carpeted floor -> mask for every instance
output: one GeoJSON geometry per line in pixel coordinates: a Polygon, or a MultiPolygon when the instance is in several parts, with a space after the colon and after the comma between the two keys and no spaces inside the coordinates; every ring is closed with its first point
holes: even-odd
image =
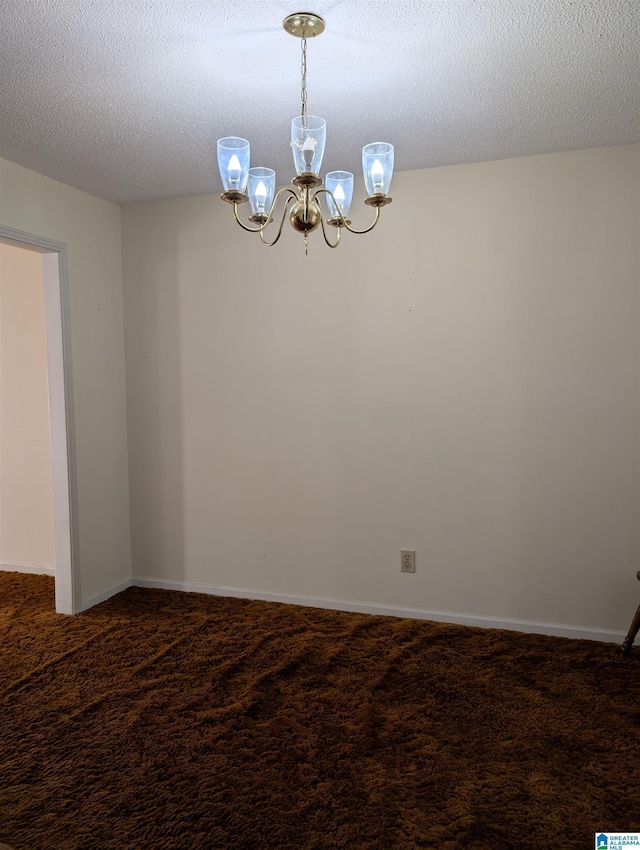
{"type": "Polygon", "coordinates": [[[523,850],[592,848],[594,831],[640,831],[640,647],[624,663],[619,646],[155,590],[131,589],[81,616],[54,615],[52,579],[0,572],[0,839],[18,850],[298,850],[410,850],[523,850]]]}

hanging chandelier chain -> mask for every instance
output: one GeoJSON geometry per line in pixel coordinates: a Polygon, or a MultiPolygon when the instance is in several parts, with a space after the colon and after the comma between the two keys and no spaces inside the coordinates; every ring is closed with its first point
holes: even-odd
{"type": "Polygon", "coordinates": [[[304,118],[307,113],[307,88],[306,84],[307,80],[307,41],[305,31],[307,27],[303,27],[303,33],[301,41],[301,101],[302,109],[301,114],[304,118]]]}

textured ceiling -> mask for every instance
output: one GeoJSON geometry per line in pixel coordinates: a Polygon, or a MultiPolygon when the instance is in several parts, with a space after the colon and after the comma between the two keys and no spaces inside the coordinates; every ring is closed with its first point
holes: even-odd
{"type": "MultiPolygon", "coordinates": [[[[281,19],[300,8],[293,2],[257,0],[2,0],[0,7],[0,156],[117,203],[221,190],[214,154],[218,136],[241,135],[252,141],[252,164],[275,167],[281,184],[294,176],[289,144],[290,120],[299,113],[300,41],[282,30],[281,19]]],[[[640,2],[634,0],[355,0],[306,0],[299,5],[326,18],[326,33],[308,44],[309,112],[327,119],[327,148],[322,172],[342,167],[360,174],[360,148],[369,141],[390,141],[396,146],[396,168],[403,170],[640,141],[640,2]]]]}

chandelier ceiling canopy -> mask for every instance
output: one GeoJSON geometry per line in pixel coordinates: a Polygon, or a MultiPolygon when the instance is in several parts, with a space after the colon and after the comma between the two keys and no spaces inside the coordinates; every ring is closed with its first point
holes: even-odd
{"type": "Polygon", "coordinates": [[[217,144],[218,164],[224,190],[220,198],[233,205],[235,221],[246,231],[259,234],[264,245],[273,246],[279,240],[287,214],[292,228],[303,234],[306,253],[308,234],[320,227],[327,245],[333,249],[339,244],[343,228],[355,234],[368,233],[379,221],[381,208],[392,201],[389,192],[394,163],[394,146],[388,143],[378,142],[366,145],[362,150],[362,167],[367,196],[364,203],[376,209],[373,222],[363,230],[353,228],[348,217],[354,189],[354,174],[346,171],[333,171],[326,174],[324,182],[320,175],[326,139],[326,123],[324,119],[307,113],[307,38],[319,36],[325,29],[324,19],[312,13],[300,12],[288,16],[283,22],[284,31],[301,39],[302,56],[301,67],[301,114],[291,121],[291,146],[296,174],[292,181],[294,188],[287,186],[276,192],[276,175],[274,170],[266,167],[250,167],[250,142],[242,138],[230,137],[219,139],[217,144]],[[276,235],[269,241],[265,236],[281,197],[284,197],[283,209],[276,235]],[[239,218],[238,206],[247,202],[250,210],[247,224],[239,218]],[[329,237],[327,225],[336,230],[334,242],[329,237]]]}

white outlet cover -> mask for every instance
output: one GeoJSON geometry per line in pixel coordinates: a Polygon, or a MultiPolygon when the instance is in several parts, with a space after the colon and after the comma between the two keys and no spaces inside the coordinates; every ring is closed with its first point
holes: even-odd
{"type": "Polygon", "coordinates": [[[415,550],[403,549],[400,552],[400,558],[401,572],[408,573],[415,573],[415,550]]]}

